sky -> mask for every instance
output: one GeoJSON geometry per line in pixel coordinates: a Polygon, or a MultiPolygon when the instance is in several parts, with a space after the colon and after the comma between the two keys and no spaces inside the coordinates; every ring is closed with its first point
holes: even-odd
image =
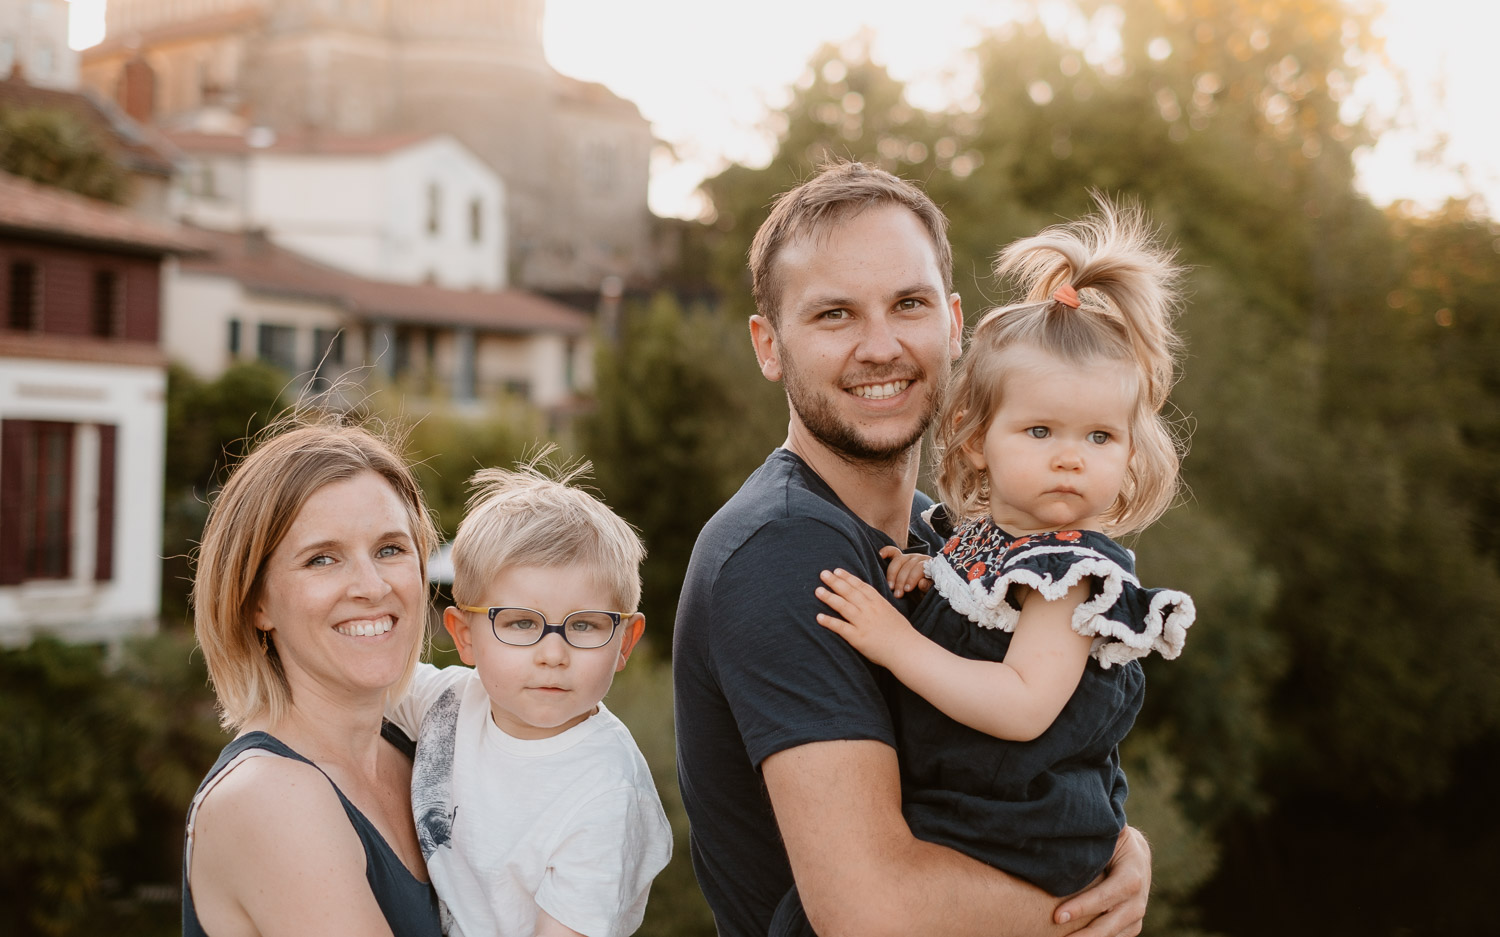
{"type": "MultiPolygon", "coordinates": [[[[637,105],[664,144],[653,160],[649,203],[656,214],[695,217],[703,207],[693,192],[700,180],[734,161],[763,166],[774,152],[775,136],[767,116],[785,103],[815,50],[825,42],[846,43],[862,33],[870,39],[871,56],[907,84],[912,104],[933,109],[952,105],[973,94],[973,68],[966,51],[987,28],[1023,13],[1044,0],[785,0],[731,3],[708,0],[548,0],[543,37],[549,61],[562,73],[602,83],[637,105]]],[[[1360,185],[1378,205],[1405,198],[1431,208],[1452,195],[1484,193],[1493,215],[1500,215],[1500,121],[1496,120],[1493,37],[1500,33],[1500,3],[1495,0],[1385,0],[1386,11],[1378,24],[1390,56],[1412,89],[1406,106],[1397,108],[1397,76],[1379,73],[1366,79],[1355,94],[1377,126],[1390,126],[1376,147],[1356,154],[1360,185]],[[1446,141],[1444,166],[1424,155],[1436,139],[1446,141]]],[[[74,47],[90,44],[101,37],[103,0],[72,0],[74,47]]]]}

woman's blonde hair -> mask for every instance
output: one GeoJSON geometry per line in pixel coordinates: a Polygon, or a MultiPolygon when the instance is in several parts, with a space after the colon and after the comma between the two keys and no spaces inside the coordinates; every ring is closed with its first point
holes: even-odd
{"type": "MultiPolygon", "coordinates": [[[[192,595],[195,632],[217,695],[223,727],[232,730],[261,715],[274,723],[285,717],[294,702],[274,640],[265,651],[254,619],[264,582],[266,562],[288,532],[306,501],[325,485],[373,471],[389,483],[405,507],[424,584],[427,560],[439,539],[414,476],[405,461],[382,436],[361,426],[310,422],[297,416],[268,427],[248,456],[236,466],[211,506],[198,552],[192,595]]],[[[425,631],[425,613],[418,628],[410,629],[411,653],[402,679],[387,692],[395,696],[404,691],[420,655],[425,631]]]]}
{"type": "Polygon", "coordinates": [[[1170,326],[1179,302],[1177,287],[1182,271],[1137,206],[1118,207],[1096,192],[1097,212],[1009,245],[995,261],[996,276],[1016,276],[1025,292],[1026,302],[987,311],[972,330],[967,349],[957,367],[939,418],[936,441],[938,457],[937,486],[943,499],[962,517],[980,516],[989,510],[987,475],[973,466],[967,451],[977,451],[1002,400],[1008,350],[1020,346],[1035,348],[1080,366],[1101,358],[1130,363],[1137,379],[1137,403],[1130,426],[1132,448],[1122,489],[1103,517],[1106,534],[1117,535],[1141,530],[1161,516],[1178,492],[1181,450],[1162,411],[1175,377],[1175,356],[1180,343],[1170,326]],[[1077,307],[1056,298],[1070,287],[1076,294],[1077,307]]]}

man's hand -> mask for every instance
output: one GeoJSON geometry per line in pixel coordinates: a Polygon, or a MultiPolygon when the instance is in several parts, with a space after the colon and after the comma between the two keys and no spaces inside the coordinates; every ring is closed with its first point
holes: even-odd
{"type": "Polygon", "coordinates": [[[886,546],[879,551],[879,556],[889,560],[887,571],[887,579],[894,596],[898,598],[907,593],[919,589],[924,592],[932,586],[932,580],[926,576],[925,567],[929,557],[919,553],[904,553],[894,546],[886,546]]]}
{"type": "Polygon", "coordinates": [[[869,660],[889,668],[915,643],[925,641],[881,593],[867,583],[843,569],[820,573],[824,586],[815,589],[815,596],[836,612],[838,616],[821,613],[817,615],[818,623],[840,635],[869,660]]]}
{"type": "Polygon", "coordinates": [[[1134,937],[1141,932],[1151,881],[1151,858],[1149,846],[1141,832],[1127,826],[1120,834],[1114,855],[1103,877],[1093,885],[1059,905],[1054,914],[1054,920],[1060,924],[1094,917],[1088,926],[1076,932],[1073,937],[1134,937]]]}

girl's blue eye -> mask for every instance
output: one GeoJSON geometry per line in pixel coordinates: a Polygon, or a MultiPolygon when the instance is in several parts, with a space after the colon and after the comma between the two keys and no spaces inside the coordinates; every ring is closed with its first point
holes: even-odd
{"type": "Polygon", "coordinates": [[[1089,434],[1088,438],[1090,442],[1100,445],[1105,444],[1110,441],[1111,436],[1108,432],[1102,431],[1094,431],[1089,434]]]}
{"type": "Polygon", "coordinates": [[[377,557],[386,557],[398,555],[406,551],[401,546],[392,544],[382,547],[377,553],[377,557]]]}
{"type": "Polygon", "coordinates": [[[1034,426],[1027,429],[1026,433],[1032,437],[1039,439],[1046,438],[1050,435],[1050,431],[1047,427],[1041,426],[1034,426]]]}

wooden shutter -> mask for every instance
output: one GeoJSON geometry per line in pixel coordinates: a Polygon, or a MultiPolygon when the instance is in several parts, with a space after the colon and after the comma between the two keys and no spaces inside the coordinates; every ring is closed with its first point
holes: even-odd
{"type": "Polygon", "coordinates": [[[18,420],[0,420],[0,585],[14,585],[24,581],[24,564],[21,525],[21,503],[23,496],[23,472],[26,437],[30,429],[30,421],[18,420]]]}
{"type": "Polygon", "coordinates": [[[99,429],[99,461],[95,572],[94,577],[96,581],[107,581],[113,578],[113,555],[116,503],[116,454],[117,426],[110,424],[100,424],[99,429]]]}

